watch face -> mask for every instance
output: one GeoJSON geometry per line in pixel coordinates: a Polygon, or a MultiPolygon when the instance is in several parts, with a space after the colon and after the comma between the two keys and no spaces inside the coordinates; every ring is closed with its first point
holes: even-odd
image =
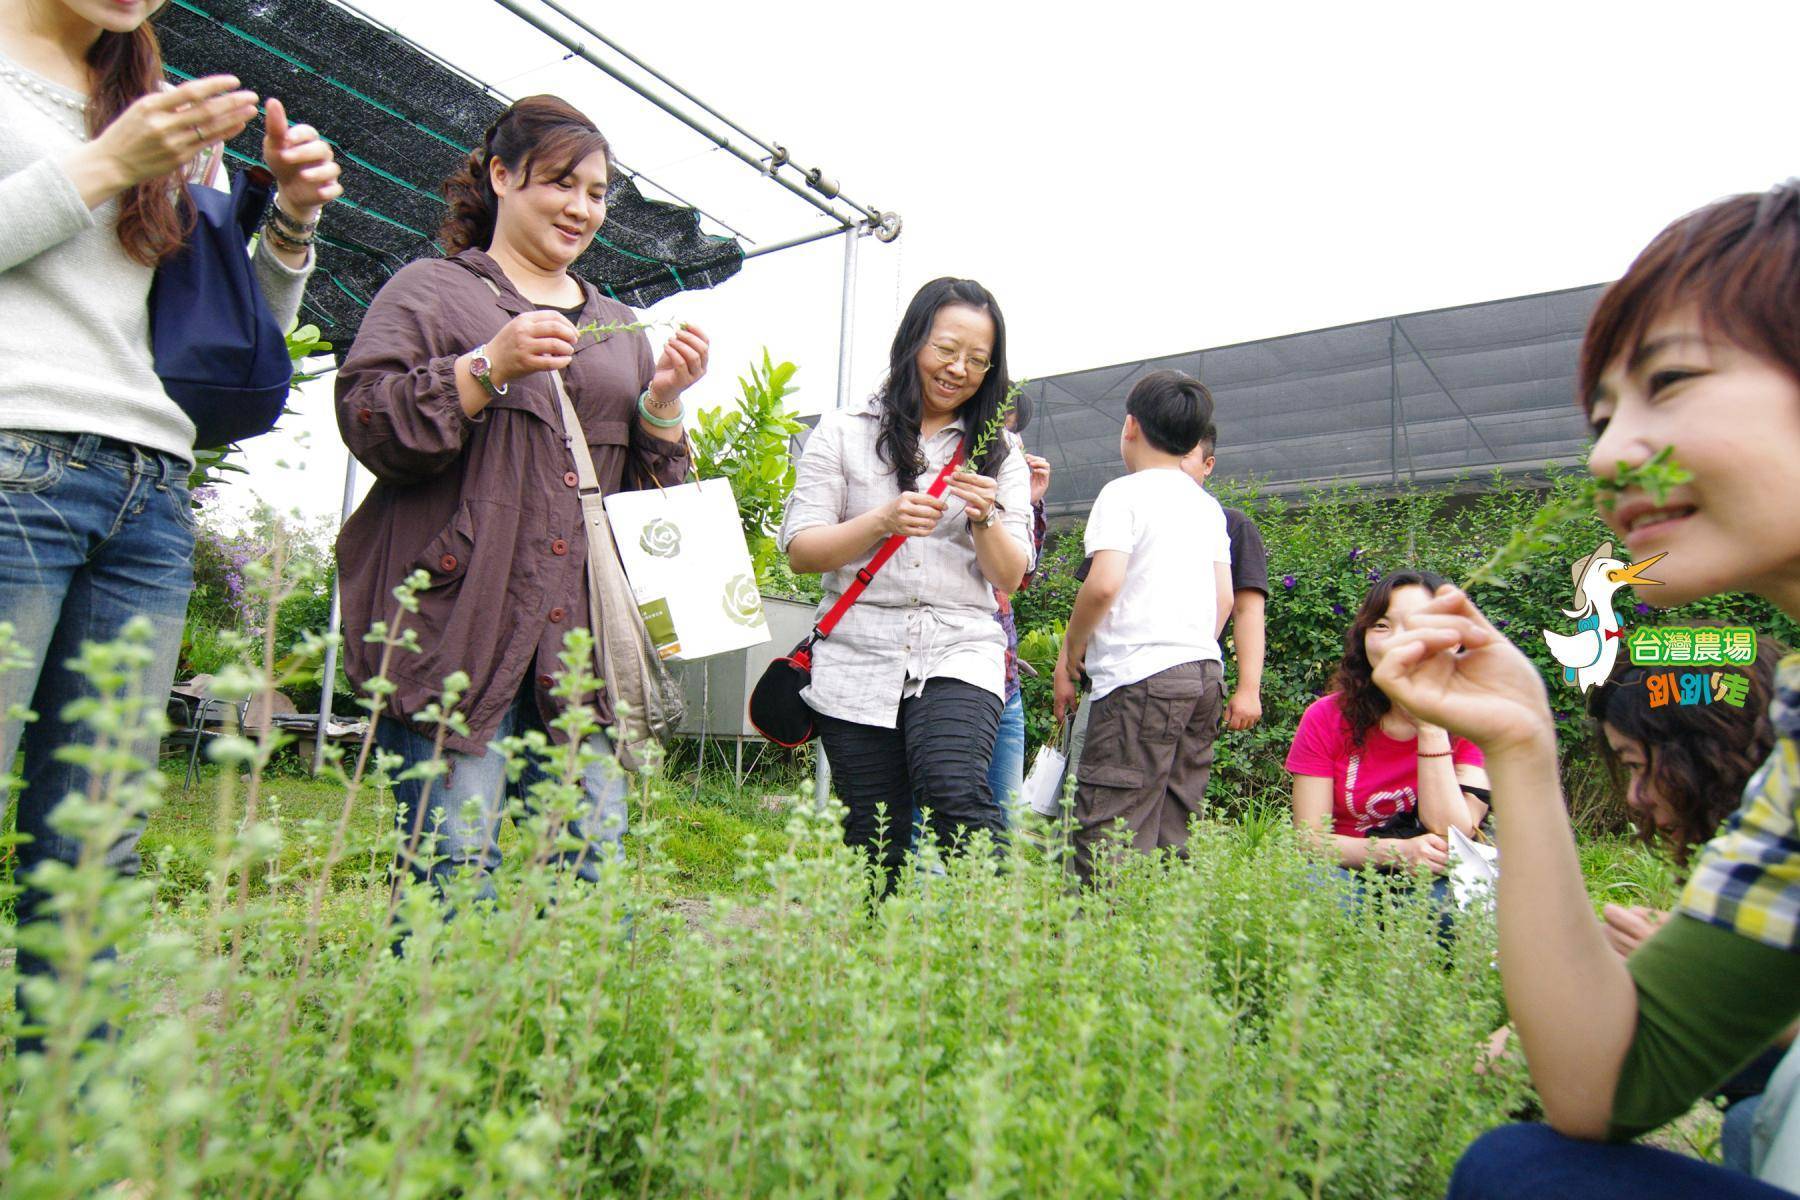
{"type": "Polygon", "coordinates": [[[491,373],[491,362],[485,354],[478,352],[470,359],[470,368],[471,374],[478,378],[485,378],[491,373]]]}

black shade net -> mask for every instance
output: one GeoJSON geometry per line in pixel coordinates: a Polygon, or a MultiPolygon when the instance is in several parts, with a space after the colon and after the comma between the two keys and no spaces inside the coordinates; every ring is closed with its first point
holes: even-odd
{"type": "Polygon", "coordinates": [[[1548,465],[1575,466],[1585,461],[1591,433],[1575,399],[1575,373],[1584,327],[1605,286],[1593,286],[1392,317],[1035,379],[1027,386],[1035,414],[1025,436],[1033,450],[1050,460],[1054,471],[1047,502],[1053,514],[1085,514],[1104,484],[1124,473],[1118,444],[1127,395],[1140,377],[1159,368],[1181,369],[1205,382],[1214,396],[1219,479],[1259,480],[1268,492],[1292,494],[1332,482],[1382,486],[1405,482],[1444,482],[1461,476],[1534,475],[1548,465]]]}
{"type": "MultiPolygon", "coordinates": [[[[442,253],[434,238],[446,212],[440,191],[443,181],[462,166],[505,105],[483,86],[398,36],[326,0],[172,0],[156,21],[167,69],[177,81],[221,72],[234,75],[260,96],[281,98],[291,122],[311,124],[333,144],[342,172],[343,198],[329,206],[316,243],[318,266],[303,303],[303,318],[319,325],[340,356],[347,351],[368,304],[385,281],[406,262],[442,253]]],[[[633,307],[647,307],[679,291],[709,288],[738,273],[744,253],[735,239],[701,234],[698,213],[691,208],[644,199],[632,179],[620,173],[609,190],[607,219],[593,245],[571,268],[608,294],[633,307]]],[[[260,117],[226,147],[231,166],[241,169],[260,160],[264,126],[260,117]]]]}

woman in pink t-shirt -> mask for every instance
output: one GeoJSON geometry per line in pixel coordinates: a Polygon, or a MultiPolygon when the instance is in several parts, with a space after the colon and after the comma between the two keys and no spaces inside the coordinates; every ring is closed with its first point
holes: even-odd
{"type": "Polygon", "coordinates": [[[1478,747],[1393,705],[1372,682],[1372,671],[1407,615],[1423,606],[1447,581],[1431,572],[1401,571],[1382,579],[1368,594],[1349,628],[1333,691],[1310,705],[1299,724],[1285,764],[1294,781],[1293,820],[1302,833],[1320,840],[1337,864],[1348,871],[1365,867],[1425,869],[1441,877],[1448,865],[1447,835],[1452,826],[1472,837],[1485,814],[1488,782],[1478,747]]]}

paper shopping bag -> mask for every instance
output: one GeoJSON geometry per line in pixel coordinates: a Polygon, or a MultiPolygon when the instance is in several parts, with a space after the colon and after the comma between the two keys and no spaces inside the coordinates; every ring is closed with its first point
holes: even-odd
{"type": "Polygon", "coordinates": [[[654,644],[663,659],[690,661],[767,642],[769,635],[736,501],[727,479],[716,479],[669,488],[621,492],[605,497],[605,505],[623,566],[654,644]]]}
{"type": "Polygon", "coordinates": [[[1466,909],[1476,905],[1491,906],[1494,901],[1498,875],[1498,848],[1473,841],[1453,825],[1448,833],[1450,891],[1459,907],[1466,909]]]}
{"type": "Polygon", "coordinates": [[[1021,801],[1029,806],[1031,810],[1041,816],[1053,818],[1061,815],[1063,784],[1068,759],[1065,752],[1054,745],[1044,745],[1038,752],[1020,793],[1021,801]]]}

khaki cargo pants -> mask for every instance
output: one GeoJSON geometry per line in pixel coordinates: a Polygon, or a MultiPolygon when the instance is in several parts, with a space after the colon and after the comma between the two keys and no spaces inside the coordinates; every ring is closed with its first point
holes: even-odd
{"type": "Polygon", "coordinates": [[[1093,703],[1079,757],[1074,811],[1075,869],[1085,884],[1092,876],[1096,851],[1109,842],[1109,833],[1120,820],[1129,828],[1133,849],[1144,852],[1186,845],[1189,818],[1205,813],[1204,797],[1214,756],[1214,744],[1225,705],[1222,664],[1216,660],[1182,664],[1115,690],[1093,703]]]}

